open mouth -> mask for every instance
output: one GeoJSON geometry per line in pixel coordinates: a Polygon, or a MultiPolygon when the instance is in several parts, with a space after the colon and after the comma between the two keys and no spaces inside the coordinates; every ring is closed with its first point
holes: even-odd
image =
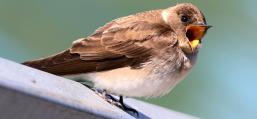
{"type": "Polygon", "coordinates": [[[191,46],[194,50],[201,42],[201,40],[204,35],[206,32],[206,30],[211,26],[201,25],[191,25],[187,27],[186,32],[186,36],[190,42],[191,44],[191,46]]]}
{"type": "Polygon", "coordinates": [[[198,39],[196,40],[200,40],[204,35],[206,30],[206,26],[200,26],[196,25],[198,26],[193,25],[192,26],[188,26],[186,33],[186,35],[189,41],[192,41],[198,39]]]}

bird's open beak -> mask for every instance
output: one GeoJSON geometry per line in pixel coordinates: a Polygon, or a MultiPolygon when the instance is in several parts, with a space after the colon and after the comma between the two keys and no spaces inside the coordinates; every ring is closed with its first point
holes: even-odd
{"type": "Polygon", "coordinates": [[[212,26],[201,24],[194,24],[196,25],[191,25],[187,26],[186,31],[186,35],[188,39],[190,42],[190,44],[193,51],[201,42],[201,40],[209,28],[213,27],[212,26]]]}

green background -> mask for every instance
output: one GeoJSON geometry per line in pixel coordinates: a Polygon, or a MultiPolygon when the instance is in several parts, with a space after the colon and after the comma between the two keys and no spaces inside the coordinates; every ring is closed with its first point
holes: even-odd
{"type": "Polygon", "coordinates": [[[170,94],[160,98],[150,99],[145,101],[166,107],[181,112],[208,119],[250,119],[257,118],[257,26],[257,17],[256,0],[193,0],[189,1],[169,0],[75,0],[0,0],[0,56],[18,62],[43,57],[59,52],[66,48],[70,47],[72,41],[90,34],[97,28],[107,22],[115,18],[142,11],[161,8],[165,8],[183,2],[191,2],[197,5],[204,13],[209,24],[214,26],[208,33],[204,39],[203,43],[203,47],[200,52],[197,64],[187,78],[176,87],[170,94]]]}

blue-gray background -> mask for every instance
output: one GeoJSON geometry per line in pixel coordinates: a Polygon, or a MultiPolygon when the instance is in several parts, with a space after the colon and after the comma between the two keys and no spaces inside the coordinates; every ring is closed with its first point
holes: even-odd
{"type": "Polygon", "coordinates": [[[137,12],[160,8],[165,8],[174,5],[178,2],[191,2],[195,4],[205,13],[208,23],[214,26],[208,33],[204,39],[203,46],[199,55],[198,63],[188,77],[172,91],[169,95],[159,98],[145,100],[156,104],[178,111],[200,117],[210,119],[248,119],[257,118],[257,22],[256,8],[257,2],[256,0],[197,0],[186,1],[174,0],[83,0],[0,0],[0,56],[18,62],[47,56],[58,52],[70,46],[72,41],[90,34],[97,28],[107,22],[115,18],[128,15],[137,12]]]}

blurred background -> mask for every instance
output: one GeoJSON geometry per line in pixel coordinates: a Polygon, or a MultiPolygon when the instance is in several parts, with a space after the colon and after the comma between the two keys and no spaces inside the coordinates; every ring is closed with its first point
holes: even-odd
{"type": "Polygon", "coordinates": [[[0,0],[0,57],[12,60],[18,62],[44,57],[58,52],[70,47],[72,41],[91,34],[97,28],[103,25],[107,22],[115,18],[128,15],[133,13],[172,6],[182,2],[190,2],[198,6],[204,13],[209,24],[214,26],[205,37],[203,43],[203,47],[200,52],[197,64],[187,78],[176,87],[170,94],[160,98],[150,99],[145,100],[145,101],[159,105],[181,112],[207,119],[257,119],[257,29],[256,0],[182,0],[107,0],[49,0],[0,0]]]}

